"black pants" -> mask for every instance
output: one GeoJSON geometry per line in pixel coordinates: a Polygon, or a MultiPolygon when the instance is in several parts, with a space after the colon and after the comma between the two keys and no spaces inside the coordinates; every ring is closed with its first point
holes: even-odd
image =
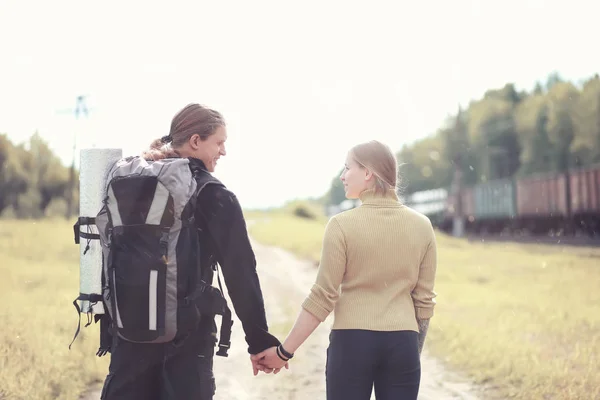
{"type": "Polygon", "coordinates": [[[326,378],[327,400],[369,400],[374,386],[377,400],[416,400],[419,389],[421,373],[420,359],[418,351],[418,334],[414,331],[399,331],[387,332],[360,330],[333,330],[330,334],[330,344],[327,350],[326,378]]]}
{"type": "Polygon", "coordinates": [[[165,344],[145,344],[133,343],[118,339],[114,342],[109,370],[102,392],[101,400],[212,400],[216,389],[213,371],[213,358],[216,341],[214,319],[211,327],[199,326],[198,330],[181,342],[178,348],[171,343],[165,344]]]}

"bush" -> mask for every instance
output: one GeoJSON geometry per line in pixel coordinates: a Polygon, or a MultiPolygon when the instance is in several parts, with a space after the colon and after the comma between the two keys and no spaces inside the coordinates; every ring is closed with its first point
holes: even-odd
{"type": "Polygon", "coordinates": [[[317,217],[314,212],[304,205],[298,205],[293,208],[293,215],[298,217],[301,218],[309,219],[313,220],[317,218],[317,217]]]}

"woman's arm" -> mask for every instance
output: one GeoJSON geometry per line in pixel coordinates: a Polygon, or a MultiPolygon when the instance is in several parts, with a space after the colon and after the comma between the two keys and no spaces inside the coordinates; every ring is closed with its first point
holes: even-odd
{"type": "MultiPolygon", "coordinates": [[[[346,242],[339,223],[333,217],[327,225],[324,235],[321,260],[315,283],[311,289],[310,293],[302,304],[302,308],[292,329],[282,345],[284,351],[293,354],[325,319],[332,312],[339,295],[339,289],[346,269],[346,242]]],[[[252,357],[253,361],[260,360],[261,364],[277,370],[286,365],[286,361],[277,355],[276,346],[252,357]]]]}
{"type": "Polygon", "coordinates": [[[339,297],[339,292],[343,277],[346,271],[346,242],[344,234],[338,221],[333,217],[326,226],[323,241],[321,258],[316,280],[308,296],[302,304],[302,308],[314,316],[321,322],[325,320],[333,310],[339,297]]]}
{"type": "Polygon", "coordinates": [[[428,329],[429,325],[429,319],[417,319],[419,331],[418,340],[418,344],[419,354],[421,354],[427,334],[428,329]]]}
{"type": "MultiPolygon", "coordinates": [[[[320,325],[320,321],[313,315],[304,309],[301,310],[292,329],[281,346],[284,351],[293,355],[296,351],[314,331],[320,325]]],[[[277,347],[272,347],[260,353],[250,357],[254,365],[256,363],[264,367],[276,370],[273,372],[278,373],[281,368],[287,365],[287,360],[279,356],[277,351],[277,347]]],[[[258,365],[253,374],[257,374],[258,365]]]]}
{"type": "Polygon", "coordinates": [[[314,331],[321,323],[316,317],[304,309],[301,310],[292,329],[282,344],[283,348],[289,353],[295,353],[296,351],[314,331]]]}
{"type": "Polygon", "coordinates": [[[427,334],[429,325],[429,321],[433,314],[436,294],[434,290],[435,277],[437,266],[437,249],[435,235],[432,226],[430,232],[431,237],[419,269],[419,274],[417,283],[412,292],[412,296],[415,309],[415,313],[419,330],[418,340],[419,348],[419,354],[422,351],[427,334]]]}

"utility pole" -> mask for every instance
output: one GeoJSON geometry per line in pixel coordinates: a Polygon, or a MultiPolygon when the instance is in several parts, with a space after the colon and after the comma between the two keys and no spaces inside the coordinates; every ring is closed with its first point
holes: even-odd
{"type": "Polygon", "coordinates": [[[462,143],[462,137],[465,133],[463,131],[464,127],[462,124],[462,108],[459,106],[455,124],[452,134],[454,141],[454,154],[452,154],[452,159],[454,166],[454,171],[453,182],[451,190],[455,200],[452,235],[457,237],[461,237],[464,235],[465,227],[465,217],[463,208],[462,199],[464,172],[463,168],[464,160],[463,149],[456,145],[462,143]]]}
{"type": "MultiPolygon", "coordinates": [[[[75,170],[77,142],[77,129],[74,129],[73,136],[73,153],[66,193],[67,210],[66,211],[66,218],[70,218],[73,214],[75,180],[75,170]]],[[[57,113],[62,114],[74,114],[76,120],[79,120],[80,115],[89,116],[89,110],[86,103],[87,95],[80,95],[76,97],[75,108],[62,110],[57,113]]]]}

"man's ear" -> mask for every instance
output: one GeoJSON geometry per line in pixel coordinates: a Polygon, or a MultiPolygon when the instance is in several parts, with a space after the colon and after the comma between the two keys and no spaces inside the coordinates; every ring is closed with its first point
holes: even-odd
{"type": "Polygon", "coordinates": [[[189,142],[190,146],[193,150],[197,150],[199,148],[200,136],[197,134],[195,134],[190,137],[189,142]]]}

